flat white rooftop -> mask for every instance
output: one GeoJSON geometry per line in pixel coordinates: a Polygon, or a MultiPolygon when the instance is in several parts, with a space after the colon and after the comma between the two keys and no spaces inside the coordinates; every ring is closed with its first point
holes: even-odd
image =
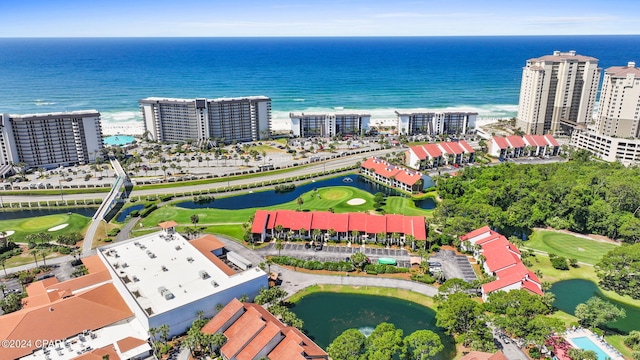
{"type": "Polygon", "coordinates": [[[221,98],[210,99],[204,98],[185,99],[181,98],[174,98],[154,97],[150,97],[140,100],[142,102],[164,102],[162,101],[171,102],[177,102],[188,103],[195,102],[195,100],[203,100],[216,102],[223,101],[229,101],[252,100],[270,100],[270,98],[265,96],[249,96],[245,97],[221,98]]]}
{"type": "Polygon", "coordinates": [[[99,248],[100,255],[118,276],[114,281],[121,281],[142,309],[151,317],[169,311],[205,297],[222,292],[243,283],[267,275],[260,268],[252,268],[232,275],[228,275],[179,234],[162,231],[101,248],[99,248]]]}
{"type": "Polygon", "coordinates": [[[80,115],[85,116],[98,116],[101,114],[96,110],[76,110],[78,111],[58,112],[43,113],[25,114],[9,114],[10,117],[14,119],[35,118],[55,117],[76,116],[80,115]]]}

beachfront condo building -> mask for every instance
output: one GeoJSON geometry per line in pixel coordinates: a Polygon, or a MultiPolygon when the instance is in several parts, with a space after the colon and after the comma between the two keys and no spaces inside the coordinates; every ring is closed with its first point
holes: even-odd
{"type": "Polygon", "coordinates": [[[598,59],[587,56],[579,55],[574,51],[565,52],[555,51],[553,54],[527,60],[526,65],[523,70],[516,127],[525,133],[537,135],[570,133],[572,129],[578,126],[585,125],[591,121],[598,88],[601,70],[598,66],[598,59]]]}
{"type": "Polygon", "coordinates": [[[640,162],[640,68],[636,67],[634,62],[630,62],[625,66],[617,66],[606,68],[601,91],[599,110],[595,124],[587,128],[573,133],[570,144],[577,148],[589,150],[592,154],[606,161],[619,161],[627,165],[640,162]]]}
{"type": "Polygon", "coordinates": [[[268,138],[270,131],[271,109],[271,99],[263,96],[252,96],[254,97],[209,99],[183,99],[161,98],[152,97],[140,100],[140,104],[147,136],[150,140],[174,143],[176,142],[217,140],[227,143],[234,141],[254,141],[268,138]]]}
{"type": "Polygon", "coordinates": [[[478,113],[470,112],[434,112],[412,113],[401,113],[396,111],[397,119],[397,128],[400,134],[412,135],[414,134],[439,135],[448,134],[446,135],[465,134],[470,130],[474,128],[478,113]]]}
{"type": "Polygon", "coordinates": [[[289,113],[291,124],[291,135],[299,137],[320,137],[347,136],[360,135],[369,130],[370,118],[370,114],[299,114],[289,113]]]}
{"type": "Polygon", "coordinates": [[[29,167],[55,168],[56,167],[90,163],[100,156],[103,145],[100,113],[94,110],[82,111],[20,115],[0,114],[0,165],[17,164],[22,163],[29,167]]]}

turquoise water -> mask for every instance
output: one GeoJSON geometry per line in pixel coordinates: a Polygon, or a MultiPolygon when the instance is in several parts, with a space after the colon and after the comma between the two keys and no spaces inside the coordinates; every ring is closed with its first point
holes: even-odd
{"type": "Polygon", "coordinates": [[[495,36],[473,37],[387,37],[239,38],[0,38],[0,87],[4,90],[0,102],[0,111],[19,114],[86,109],[101,111],[103,122],[110,123],[141,119],[138,100],[152,96],[162,97],[207,98],[260,95],[272,97],[273,118],[287,118],[290,111],[300,112],[363,109],[379,118],[395,118],[394,111],[420,108],[441,109],[460,107],[479,112],[481,116],[510,117],[516,114],[523,67],[527,59],[561,51],[575,50],[580,54],[596,57],[602,69],[640,59],[640,36],[495,36]]]}
{"type": "Polygon", "coordinates": [[[135,139],[133,136],[125,135],[118,135],[114,136],[109,136],[104,138],[103,140],[105,145],[112,146],[119,146],[128,144],[132,143],[135,139]]]}
{"type": "Polygon", "coordinates": [[[435,310],[405,300],[387,297],[355,294],[321,293],[308,294],[290,309],[304,321],[304,330],[311,339],[324,349],[338,336],[345,330],[352,328],[358,329],[365,335],[370,334],[377,325],[382,322],[392,323],[398,328],[403,330],[405,337],[416,330],[427,329],[437,333],[446,348],[433,359],[452,359],[455,355],[455,347],[452,338],[444,333],[442,329],[435,326],[435,310]]]}
{"type": "Polygon", "coordinates": [[[606,360],[608,357],[606,353],[596,344],[592,342],[592,340],[587,337],[581,337],[577,338],[570,339],[580,348],[586,350],[591,350],[597,353],[598,360],[606,360]]]}

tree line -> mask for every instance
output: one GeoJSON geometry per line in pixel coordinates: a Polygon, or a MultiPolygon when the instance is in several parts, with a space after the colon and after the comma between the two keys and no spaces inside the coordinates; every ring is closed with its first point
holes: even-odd
{"type": "Polygon", "coordinates": [[[487,167],[467,167],[454,177],[442,177],[437,179],[437,191],[442,201],[434,212],[435,219],[445,234],[456,236],[487,224],[508,236],[530,234],[534,227],[550,227],[584,233],[598,234],[630,243],[640,242],[640,220],[637,216],[640,209],[640,167],[625,167],[621,164],[592,161],[577,156],[568,162],[537,165],[508,163],[487,167]]]}

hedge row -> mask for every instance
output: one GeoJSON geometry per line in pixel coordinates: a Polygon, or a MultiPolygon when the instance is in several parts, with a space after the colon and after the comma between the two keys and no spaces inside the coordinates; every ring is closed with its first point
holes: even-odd
{"type": "Polygon", "coordinates": [[[337,262],[322,262],[314,260],[305,260],[287,256],[275,256],[270,259],[275,263],[281,265],[293,266],[310,270],[346,271],[347,272],[354,271],[355,269],[354,265],[350,262],[343,261],[337,262]]]}
{"type": "Polygon", "coordinates": [[[380,274],[387,273],[385,274],[400,273],[405,273],[409,272],[409,268],[403,268],[385,264],[369,264],[365,266],[364,270],[368,273],[370,272],[380,274]]]}

